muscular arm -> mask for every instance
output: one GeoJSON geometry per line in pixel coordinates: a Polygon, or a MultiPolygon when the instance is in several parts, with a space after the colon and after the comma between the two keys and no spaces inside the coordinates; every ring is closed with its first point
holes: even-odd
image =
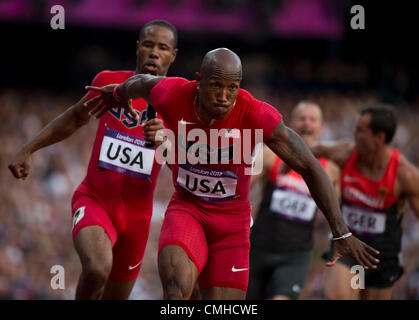
{"type": "Polygon", "coordinates": [[[354,147],[354,142],[347,140],[339,140],[341,141],[327,142],[317,142],[311,145],[310,144],[310,149],[314,156],[318,158],[323,157],[333,161],[338,165],[341,170],[349,158],[352,151],[354,147]]]}
{"type": "Polygon", "coordinates": [[[86,101],[87,93],[83,98],[69,108],[64,112],[58,116],[48,124],[33,138],[23,145],[15,155],[8,167],[16,178],[24,178],[29,174],[30,166],[30,155],[36,151],[63,140],[67,138],[88,122],[90,117],[88,116],[89,109],[84,107],[83,104],[86,101]]]}
{"type": "Polygon", "coordinates": [[[61,141],[67,138],[84,125],[87,124],[90,118],[88,114],[88,109],[82,106],[87,97],[87,93],[83,98],[69,108],[63,113],[58,116],[44,127],[34,138],[24,145],[24,148],[31,153],[50,145],[61,141]]]}
{"type": "Polygon", "coordinates": [[[320,164],[310,151],[302,139],[292,130],[286,127],[282,120],[274,130],[269,138],[265,141],[266,145],[280,157],[292,169],[301,175],[309,188],[310,192],[318,207],[324,214],[328,222],[334,237],[338,237],[349,232],[349,231],[343,220],[339,207],[339,203],[333,186],[328,176],[320,164]]]}
{"type": "Polygon", "coordinates": [[[149,96],[150,92],[155,85],[161,80],[166,77],[160,76],[156,76],[148,74],[138,74],[131,77],[121,84],[119,88],[118,88],[120,95],[126,99],[135,99],[142,98],[150,102],[150,98],[149,96]]]}
{"type": "Polygon", "coordinates": [[[415,214],[419,219],[419,170],[405,158],[402,155],[400,158],[399,175],[401,187],[401,196],[406,198],[415,214]]]}
{"type": "Polygon", "coordinates": [[[97,102],[99,102],[89,113],[96,118],[100,118],[110,109],[114,107],[121,107],[126,108],[133,117],[138,120],[138,115],[131,106],[131,99],[135,99],[142,98],[150,102],[150,93],[153,87],[161,80],[166,77],[144,74],[138,74],[131,77],[124,82],[116,89],[119,99],[117,100],[114,95],[114,89],[119,85],[115,84],[110,84],[103,87],[91,86],[85,86],[86,90],[98,91],[99,95],[83,103],[86,107],[90,107],[97,102]]]}

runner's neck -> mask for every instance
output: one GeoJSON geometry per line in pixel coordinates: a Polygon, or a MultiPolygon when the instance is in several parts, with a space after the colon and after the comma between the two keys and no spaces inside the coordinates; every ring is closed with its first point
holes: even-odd
{"type": "Polygon", "coordinates": [[[390,160],[391,155],[391,151],[388,146],[384,146],[373,153],[367,154],[360,154],[358,162],[358,169],[362,175],[363,174],[367,173],[367,176],[370,176],[374,178],[373,180],[379,181],[384,174],[390,160]]]}

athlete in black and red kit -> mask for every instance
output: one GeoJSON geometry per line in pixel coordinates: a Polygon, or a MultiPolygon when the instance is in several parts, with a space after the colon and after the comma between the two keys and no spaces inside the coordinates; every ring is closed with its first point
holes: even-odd
{"type": "MultiPolygon", "coordinates": [[[[86,176],[73,195],[72,202],[73,228],[72,233],[75,247],[82,263],[82,272],[77,286],[76,299],[127,299],[140,271],[148,237],[153,204],[153,194],[161,165],[154,160],[154,147],[148,147],[145,141],[153,138],[143,133],[143,127],[163,128],[161,119],[154,119],[147,122],[147,102],[143,99],[134,99],[129,109],[121,109],[117,103],[100,119],[86,176]]],[[[121,83],[135,74],[143,73],[164,76],[175,59],[177,52],[177,30],[169,23],[162,20],[154,20],[145,25],[140,32],[136,50],[137,64],[135,71],[102,71],[92,80],[92,85],[99,86],[121,83]]],[[[25,179],[29,173],[31,154],[40,149],[65,139],[90,121],[89,108],[84,108],[83,103],[98,94],[91,90],[85,97],[51,122],[34,138],[23,146],[10,163],[9,167],[15,177],[25,179]]]]}
{"type": "Polygon", "coordinates": [[[165,299],[189,299],[197,280],[203,299],[245,299],[249,269],[249,254],[250,206],[248,197],[250,186],[251,162],[243,161],[236,163],[233,156],[238,145],[230,144],[223,150],[218,149],[218,138],[209,142],[196,141],[196,136],[204,132],[208,138],[214,130],[220,138],[230,138],[239,142],[241,146],[251,143],[251,149],[255,148],[256,139],[243,139],[247,129],[256,137],[258,130],[263,130],[261,140],[288,164],[294,170],[302,175],[317,204],[327,218],[334,236],[342,239],[335,247],[335,255],[350,257],[366,267],[374,268],[378,260],[372,256],[378,252],[350,235],[339,210],[339,203],[332,185],[323,168],[296,133],[285,126],[279,112],[267,103],[257,100],[248,92],[240,88],[242,69],[240,58],[226,47],[207,52],[194,82],[181,78],[168,78],[137,74],[120,85],[110,85],[103,87],[88,87],[88,89],[100,92],[100,96],[86,103],[94,103],[99,99],[106,99],[109,105],[94,108],[92,112],[98,116],[105,114],[115,101],[126,101],[128,106],[130,99],[143,98],[150,101],[172,132],[175,162],[172,166],[173,180],[176,189],[167,209],[160,236],[158,265],[165,299]],[[186,163],[181,157],[185,150],[188,155],[186,163]]]}
{"type": "MultiPolygon", "coordinates": [[[[412,210],[419,216],[419,170],[404,157],[399,151],[389,146],[396,131],[397,123],[394,109],[387,105],[379,104],[363,108],[358,119],[354,133],[355,141],[341,141],[330,143],[320,143],[312,145],[312,150],[315,155],[332,159],[342,170],[341,179],[342,211],[343,217],[351,232],[363,241],[380,251],[380,263],[377,270],[365,270],[365,289],[352,288],[351,280],[354,276],[350,268],[358,263],[350,259],[342,258],[331,268],[326,268],[325,283],[325,298],[330,299],[355,299],[360,295],[361,299],[391,299],[394,285],[403,273],[402,262],[400,258],[402,229],[401,222],[406,201],[408,201],[412,210]]],[[[338,258],[328,251],[324,256],[329,260],[338,258]]]]}
{"type": "MultiPolygon", "coordinates": [[[[260,175],[252,175],[252,185],[260,179],[263,183],[263,194],[259,209],[255,216],[255,222],[251,230],[250,272],[249,286],[246,298],[251,300],[258,299],[272,299],[277,300],[298,299],[305,284],[306,275],[309,267],[310,255],[314,243],[313,234],[315,227],[317,215],[317,207],[301,175],[290,169],[269,149],[265,148],[263,155],[263,169],[260,175]]],[[[300,135],[307,145],[317,141],[323,129],[323,116],[319,105],[310,101],[301,101],[292,109],[289,126],[300,135]]],[[[340,171],[336,164],[326,158],[318,158],[319,163],[323,166],[335,188],[337,195],[340,195],[340,171]]],[[[256,161],[261,161],[258,156],[256,161]]]]}

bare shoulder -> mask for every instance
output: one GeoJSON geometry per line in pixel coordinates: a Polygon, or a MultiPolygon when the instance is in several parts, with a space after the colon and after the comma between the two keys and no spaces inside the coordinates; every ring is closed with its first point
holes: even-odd
{"type": "Polygon", "coordinates": [[[407,159],[404,155],[400,154],[399,166],[398,171],[398,178],[403,193],[408,194],[419,194],[419,169],[407,159]]]}
{"type": "Polygon", "coordinates": [[[331,179],[332,180],[338,179],[340,177],[341,171],[340,167],[333,161],[328,159],[326,167],[326,171],[331,179]]]}

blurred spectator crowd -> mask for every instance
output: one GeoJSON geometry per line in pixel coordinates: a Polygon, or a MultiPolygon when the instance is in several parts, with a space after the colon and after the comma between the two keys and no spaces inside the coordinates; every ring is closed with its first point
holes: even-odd
{"type": "MultiPolygon", "coordinates": [[[[71,232],[71,209],[70,204],[72,193],[85,176],[97,125],[93,120],[67,140],[38,152],[33,156],[31,175],[24,181],[16,181],[6,167],[18,148],[46,124],[81,97],[72,92],[58,94],[43,90],[0,88],[0,115],[2,122],[0,129],[1,152],[0,159],[0,299],[73,299],[81,267],[72,243],[71,232]],[[51,268],[56,264],[65,268],[65,290],[53,290],[50,285],[52,277],[51,268]]],[[[265,71],[263,60],[256,56],[244,57],[245,73],[244,87],[257,98],[264,100],[279,108],[287,121],[291,109],[300,99],[308,99],[319,103],[324,113],[325,127],[321,140],[329,140],[352,137],[357,111],[360,107],[380,101],[383,95],[377,89],[365,88],[363,66],[331,61],[325,63],[314,72],[310,71],[310,65],[303,61],[296,63],[286,76],[273,81],[274,70],[271,77],[260,78],[265,71]],[[313,74],[329,79],[330,86],[304,87],[304,79],[313,74]],[[339,90],[339,81],[333,81],[333,77],[352,81],[354,85],[351,90],[339,90]],[[291,81],[299,82],[299,86],[290,85],[291,81]]],[[[162,218],[173,189],[169,169],[162,168],[155,193],[154,210],[149,241],[140,275],[131,295],[131,299],[161,299],[162,295],[157,269],[157,247],[162,218]]],[[[419,223],[408,209],[403,221],[404,232],[403,245],[405,273],[397,285],[393,299],[419,299],[419,223]]],[[[419,127],[417,123],[419,116],[419,99],[397,104],[399,123],[393,146],[398,147],[415,165],[419,167],[419,127]]],[[[307,281],[301,299],[322,299],[324,263],[320,257],[327,246],[328,225],[320,215],[317,219],[314,248],[307,281]]],[[[255,212],[260,200],[260,190],[256,187],[251,194],[251,201],[255,212]]],[[[403,75],[395,79],[397,85],[403,86],[403,75]]]]}

